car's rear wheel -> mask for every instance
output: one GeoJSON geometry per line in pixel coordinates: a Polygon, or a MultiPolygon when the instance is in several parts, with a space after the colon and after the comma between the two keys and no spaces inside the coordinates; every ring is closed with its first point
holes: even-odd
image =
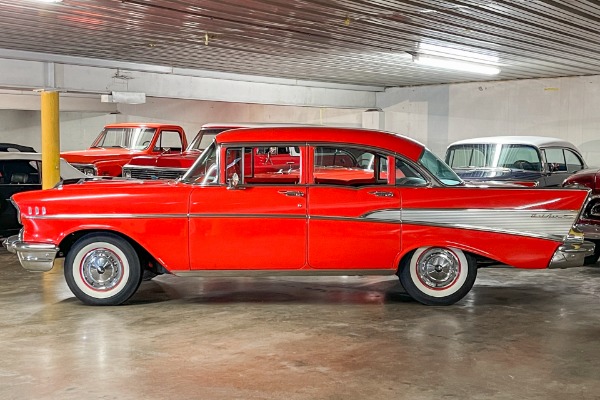
{"type": "Polygon", "coordinates": [[[77,240],[66,256],[64,267],[64,272],[67,284],[75,296],[83,302],[90,305],[118,305],[129,299],[135,292],[141,283],[142,275],[139,258],[133,247],[124,239],[116,235],[108,233],[89,234],[77,240]]]}
{"type": "Polygon", "coordinates": [[[401,283],[409,295],[419,302],[428,305],[451,305],[462,299],[471,289],[474,284],[477,273],[477,267],[475,259],[461,250],[456,248],[430,247],[420,247],[403,259],[400,267],[399,276],[401,283]]]}

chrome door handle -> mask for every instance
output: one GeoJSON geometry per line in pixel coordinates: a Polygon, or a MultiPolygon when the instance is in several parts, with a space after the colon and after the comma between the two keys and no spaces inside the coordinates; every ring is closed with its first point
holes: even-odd
{"type": "Polygon", "coordinates": [[[392,192],[382,191],[372,191],[367,193],[379,197],[394,197],[394,195],[392,192]]]}
{"type": "Polygon", "coordinates": [[[304,192],[300,191],[285,190],[281,190],[277,192],[283,194],[287,196],[294,197],[304,197],[304,192]]]}

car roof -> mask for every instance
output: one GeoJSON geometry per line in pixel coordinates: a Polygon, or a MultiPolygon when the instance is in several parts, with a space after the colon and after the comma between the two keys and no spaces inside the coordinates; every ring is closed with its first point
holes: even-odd
{"type": "Polygon", "coordinates": [[[202,125],[201,129],[208,129],[227,128],[231,129],[242,128],[269,127],[273,127],[300,126],[319,126],[317,125],[304,124],[286,123],[259,123],[237,122],[213,122],[211,123],[207,123],[202,125]]]}
{"type": "Polygon", "coordinates": [[[41,153],[23,152],[0,152],[0,159],[7,160],[37,160],[41,161],[42,157],[41,153]]]}
{"type": "Polygon", "coordinates": [[[5,152],[15,151],[22,152],[35,152],[35,150],[33,147],[11,143],[0,143],[0,151],[5,152]]]}
{"type": "Polygon", "coordinates": [[[281,127],[269,127],[238,129],[229,130],[215,136],[217,143],[255,143],[266,142],[309,143],[319,144],[324,143],[337,143],[353,145],[377,147],[390,150],[406,156],[415,161],[420,157],[424,150],[424,145],[408,137],[393,133],[357,128],[321,127],[300,126],[292,127],[279,126],[281,127]]]}
{"type": "Polygon", "coordinates": [[[455,145],[472,144],[526,144],[533,145],[537,147],[566,147],[579,151],[575,145],[563,139],[551,137],[537,136],[492,136],[488,137],[479,137],[457,141],[449,145],[448,148],[455,145]]]}
{"type": "Polygon", "coordinates": [[[137,123],[133,122],[126,123],[120,123],[108,124],[103,128],[132,128],[141,127],[156,128],[160,127],[167,128],[176,128],[180,129],[181,127],[179,125],[160,123],[153,123],[141,122],[137,123]]]}
{"type": "MultiPolygon", "coordinates": [[[[36,161],[42,161],[42,153],[20,152],[0,152],[0,160],[13,160],[36,161]]],[[[60,157],[61,169],[61,175],[64,178],[83,178],[88,176],[78,170],[69,163],[64,159],[60,157]]]]}

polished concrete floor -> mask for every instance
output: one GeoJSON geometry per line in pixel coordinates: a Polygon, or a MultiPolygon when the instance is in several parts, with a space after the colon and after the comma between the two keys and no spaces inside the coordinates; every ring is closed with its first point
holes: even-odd
{"type": "Polygon", "coordinates": [[[387,399],[600,399],[600,266],[554,271],[523,271],[506,268],[482,269],[471,293],[462,302],[450,307],[425,307],[410,300],[395,279],[378,277],[292,278],[179,278],[165,275],[143,283],[138,292],[127,305],[115,307],[88,307],[73,297],[64,282],[61,268],[46,274],[27,273],[19,266],[15,256],[2,250],[0,256],[0,399],[387,399]]]}

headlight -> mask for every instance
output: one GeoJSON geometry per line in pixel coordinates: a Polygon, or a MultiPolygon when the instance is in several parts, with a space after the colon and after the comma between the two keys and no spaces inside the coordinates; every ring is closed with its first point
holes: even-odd
{"type": "Polygon", "coordinates": [[[84,174],[90,177],[95,175],[95,173],[94,169],[90,168],[84,168],[83,171],[84,174]]]}
{"type": "Polygon", "coordinates": [[[131,171],[129,170],[124,170],[123,172],[123,176],[127,178],[131,178],[131,171]]]}

